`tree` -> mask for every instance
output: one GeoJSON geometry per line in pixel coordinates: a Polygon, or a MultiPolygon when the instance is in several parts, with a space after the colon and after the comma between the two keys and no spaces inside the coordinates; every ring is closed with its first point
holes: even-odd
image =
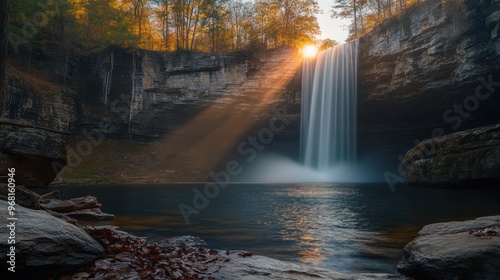
{"type": "Polygon", "coordinates": [[[319,45],[319,50],[322,51],[327,49],[330,48],[337,46],[339,43],[337,41],[330,39],[325,39],[321,41],[319,45]]]}
{"type": "Polygon", "coordinates": [[[375,26],[381,23],[383,20],[401,15],[409,6],[419,4],[421,0],[333,0],[332,13],[332,18],[353,18],[353,23],[350,32],[350,38],[352,39],[357,38],[371,30],[375,26]]]}
{"type": "Polygon", "coordinates": [[[352,33],[356,36],[359,32],[359,20],[358,15],[361,8],[360,0],[334,0],[334,4],[332,7],[332,18],[351,18],[352,16],[353,22],[353,29],[352,33]]]}
{"type": "Polygon", "coordinates": [[[315,0],[273,0],[273,3],[278,11],[277,17],[278,16],[280,23],[280,28],[279,33],[281,38],[282,44],[290,45],[294,46],[302,44],[308,41],[312,41],[314,35],[319,34],[319,27],[316,18],[314,14],[319,13],[319,7],[315,0]]]}
{"type": "Polygon", "coordinates": [[[10,0],[3,0],[0,6],[0,68],[0,117],[3,116],[5,107],[5,100],[7,92],[6,64],[6,60],[8,44],[8,30],[10,10],[10,0]]]}
{"type": "Polygon", "coordinates": [[[154,0],[155,4],[159,6],[156,11],[156,17],[158,18],[159,24],[160,33],[165,47],[165,50],[169,51],[171,46],[170,36],[171,18],[171,0],[154,0]]]}

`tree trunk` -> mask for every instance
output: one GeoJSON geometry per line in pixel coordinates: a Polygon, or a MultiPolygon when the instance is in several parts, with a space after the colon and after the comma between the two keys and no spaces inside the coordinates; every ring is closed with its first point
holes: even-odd
{"type": "Polygon", "coordinates": [[[169,0],[165,0],[165,33],[164,38],[165,40],[166,50],[169,51],[169,0]]]}
{"type": "Polygon", "coordinates": [[[8,29],[10,9],[10,0],[3,0],[0,6],[0,68],[0,116],[3,116],[5,111],[5,101],[7,93],[6,63],[7,52],[8,44],[8,29]]]}
{"type": "Polygon", "coordinates": [[[356,0],[353,0],[353,7],[354,23],[354,34],[357,35],[358,33],[357,15],[357,9],[356,0]]]}
{"type": "Polygon", "coordinates": [[[195,43],[195,39],[197,27],[199,19],[199,12],[197,12],[195,19],[195,21],[192,34],[191,45],[191,49],[194,50],[195,43]]]}

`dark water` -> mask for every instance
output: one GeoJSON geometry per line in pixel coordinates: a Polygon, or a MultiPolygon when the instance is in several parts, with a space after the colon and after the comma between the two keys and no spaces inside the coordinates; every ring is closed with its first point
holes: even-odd
{"type": "Polygon", "coordinates": [[[91,195],[96,196],[103,205],[103,211],[116,214],[117,218],[114,224],[137,235],[158,238],[182,235],[196,235],[204,238],[210,247],[247,250],[259,254],[283,260],[297,261],[320,267],[342,272],[395,272],[404,245],[415,237],[419,229],[426,224],[445,221],[472,219],[480,216],[500,214],[500,192],[492,190],[455,190],[411,188],[406,186],[398,186],[394,192],[385,184],[315,184],[234,184],[222,189],[217,197],[210,199],[209,205],[198,214],[190,217],[191,222],[188,226],[177,208],[181,202],[191,206],[195,187],[203,191],[204,184],[149,186],[88,186],[63,188],[63,198],[91,195]]]}

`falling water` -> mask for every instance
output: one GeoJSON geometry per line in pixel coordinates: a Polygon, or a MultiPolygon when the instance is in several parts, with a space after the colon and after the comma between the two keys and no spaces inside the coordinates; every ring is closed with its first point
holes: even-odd
{"type": "Polygon", "coordinates": [[[133,53],[132,56],[132,77],[131,75],[132,81],[131,100],[130,105],[128,123],[128,127],[129,141],[132,141],[131,130],[131,123],[133,114],[134,106],[134,101],[136,90],[135,80],[136,78],[136,62],[135,53],[133,53]]]}
{"type": "Polygon", "coordinates": [[[356,107],[357,85],[357,57],[358,41],[356,40],[321,52],[315,60],[305,60],[303,64],[302,89],[301,153],[305,166],[322,171],[329,170],[337,164],[352,163],[356,160],[356,107]]]}

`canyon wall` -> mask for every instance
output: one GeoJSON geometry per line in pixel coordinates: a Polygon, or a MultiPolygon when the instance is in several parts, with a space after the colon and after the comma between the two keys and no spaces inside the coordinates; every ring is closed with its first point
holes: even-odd
{"type": "Polygon", "coordinates": [[[409,149],[422,140],[433,137],[484,125],[500,122],[500,52],[500,0],[472,1],[447,1],[431,0],[411,8],[400,18],[388,20],[360,38],[358,107],[359,117],[359,147],[361,156],[377,158],[387,170],[397,174],[399,161],[409,149]]]}
{"type": "Polygon", "coordinates": [[[47,76],[43,72],[32,70],[31,74],[25,72],[18,66],[8,65],[8,76],[9,86],[6,98],[7,108],[6,118],[0,118],[0,176],[5,176],[9,173],[8,169],[15,168],[15,183],[30,186],[39,186],[46,185],[53,181],[58,171],[64,167],[67,161],[66,143],[70,135],[74,132],[77,125],[77,110],[75,101],[76,93],[66,87],[49,82],[47,76]]]}
{"type": "MultiPolygon", "coordinates": [[[[267,108],[259,111],[259,115],[248,115],[255,120],[254,130],[264,126],[270,121],[272,109],[276,106],[287,106],[289,117],[295,120],[275,137],[283,141],[275,141],[270,145],[278,149],[285,149],[298,155],[298,138],[300,111],[300,72],[295,71],[291,77],[284,77],[286,69],[278,69],[297,55],[297,49],[284,47],[252,54],[246,53],[234,53],[226,54],[181,52],[173,53],[142,51],[134,53],[115,48],[109,48],[96,59],[88,62],[87,69],[95,69],[87,74],[81,102],[82,111],[81,126],[87,130],[96,129],[103,120],[110,120],[116,125],[112,131],[105,132],[108,137],[144,141],[153,141],[176,131],[184,124],[210,106],[220,106],[221,110],[229,110],[223,107],[237,96],[247,95],[251,98],[264,97],[263,93],[275,90],[272,84],[266,84],[274,77],[282,77],[291,80],[279,90],[280,92],[273,101],[266,101],[267,108]]],[[[246,102],[251,103],[249,99],[239,104],[244,107],[246,102]]]]}
{"type": "MultiPolygon", "coordinates": [[[[298,159],[300,127],[300,89],[301,71],[299,66],[294,75],[289,75],[290,69],[278,70],[281,64],[296,58],[297,50],[290,48],[280,48],[264,52],[221,54],[180,52],[168,53],[145,51],[130,51],[115,47],[110,47],[98,54],[81,57],[69,66],[68,81],[74,90],[70,92],[54,87],[42,94],[33,94],[36,83],[26,86],[27,77],[19,77],[14,73],[10,81],[7,111],[9,118],[28,125],[24,130],[39,129],[60,144],[65,134],[84,135],[96,130],[110,138],[145,141],[153,141],[173,133],[207,108],[227,104],[233,97],[265,98],[257,94],[277,90],[268,81],[288,74],[286,86],[281,86],[275,99],[265,102],[266,109],[248,117],[254,119],[254,125],[248,136],[268,124],[275,106],[286,107],[290,122],[283,131],[278,132],[266,149],[284,153],[298,159]]],[[[376,160],[381,180],[386,171],[401,175],[400,161],[406,152],[420,140],[471,128],[500,122],[500,115],[497,111],[500,105],[500,0],[471,1],[431,0],[408,9],[406,13],[398,18],[387,20],[359,39],[358,142],[360,158],[376,160]]],[[[45,153],[42,157],[50,159],[63,157],[60,148],[55,155],[45,153]]],[[[5,165],[5,144],[3,140],[4,153],[2,161],[5,165]]]]}

